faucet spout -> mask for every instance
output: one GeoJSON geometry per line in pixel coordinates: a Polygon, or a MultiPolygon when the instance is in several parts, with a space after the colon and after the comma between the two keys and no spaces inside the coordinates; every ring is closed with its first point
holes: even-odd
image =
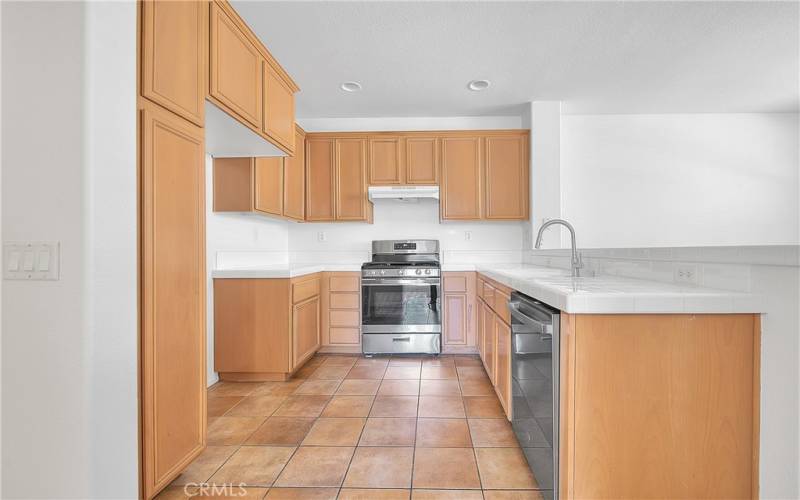
{"type": "Polygon", "coordinates": [[[576,246],[576,239],[574,227],[567,221],[563,219],[550,219],[543,223],[539,229],[535,244],[535,248],[538,249],[541,247],[544,230],[553,225],[561,225],[565,227],[569,230],[571,239],[571,264],[572,276],[576,277],[580,276],[580,269],[583,267],[581,258],[576,246]]]}

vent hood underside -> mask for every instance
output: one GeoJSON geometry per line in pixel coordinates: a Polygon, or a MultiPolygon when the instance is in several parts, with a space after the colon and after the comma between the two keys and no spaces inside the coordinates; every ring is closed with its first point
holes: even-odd
{"type": "Polygon", "coordinates": [[[439,200],[439,187],[434,184],[429,186],[370,186],[368,189],[368,199],[373,202],[377,200],[388,199],[399,200],[422,199],[430,199],[439,200]]]}

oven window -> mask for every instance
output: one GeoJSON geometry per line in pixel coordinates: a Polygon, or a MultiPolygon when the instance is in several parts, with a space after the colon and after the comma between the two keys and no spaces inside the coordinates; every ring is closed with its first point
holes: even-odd
{"type": "Polygon", "coordinates": [[[412,286],[408,285],[365,285],[362,289],[362,324],[367,325],[440,325],[440,314],[439,285],[412,286]]]}

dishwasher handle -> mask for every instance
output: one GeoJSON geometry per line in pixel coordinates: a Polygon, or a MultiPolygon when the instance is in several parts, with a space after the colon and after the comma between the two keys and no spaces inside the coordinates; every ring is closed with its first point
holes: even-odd
{"type": "Polygon", "coordinates": [[[520,308],[520,301],[511,300],[508,304],[511,316],[527,326],[533,328],[535,332],[542,334],[542,340],[552,340],[553,326],[552,321],[547,323],[523,313],[520,308]]]}

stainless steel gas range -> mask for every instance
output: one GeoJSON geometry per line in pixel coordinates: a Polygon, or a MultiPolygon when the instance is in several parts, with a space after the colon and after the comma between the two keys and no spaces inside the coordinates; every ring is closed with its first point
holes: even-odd
{"type": "Polygon", "coordinates": [[[437,354],[441,352],[441,272],[439,254],[439,242],[435,240],[381,240],[372,242],[372,261],[362,264],[362,319],[361,323],[362,339],[362,349],[365,354],[394,353],[426,353],[437,354]]]}

